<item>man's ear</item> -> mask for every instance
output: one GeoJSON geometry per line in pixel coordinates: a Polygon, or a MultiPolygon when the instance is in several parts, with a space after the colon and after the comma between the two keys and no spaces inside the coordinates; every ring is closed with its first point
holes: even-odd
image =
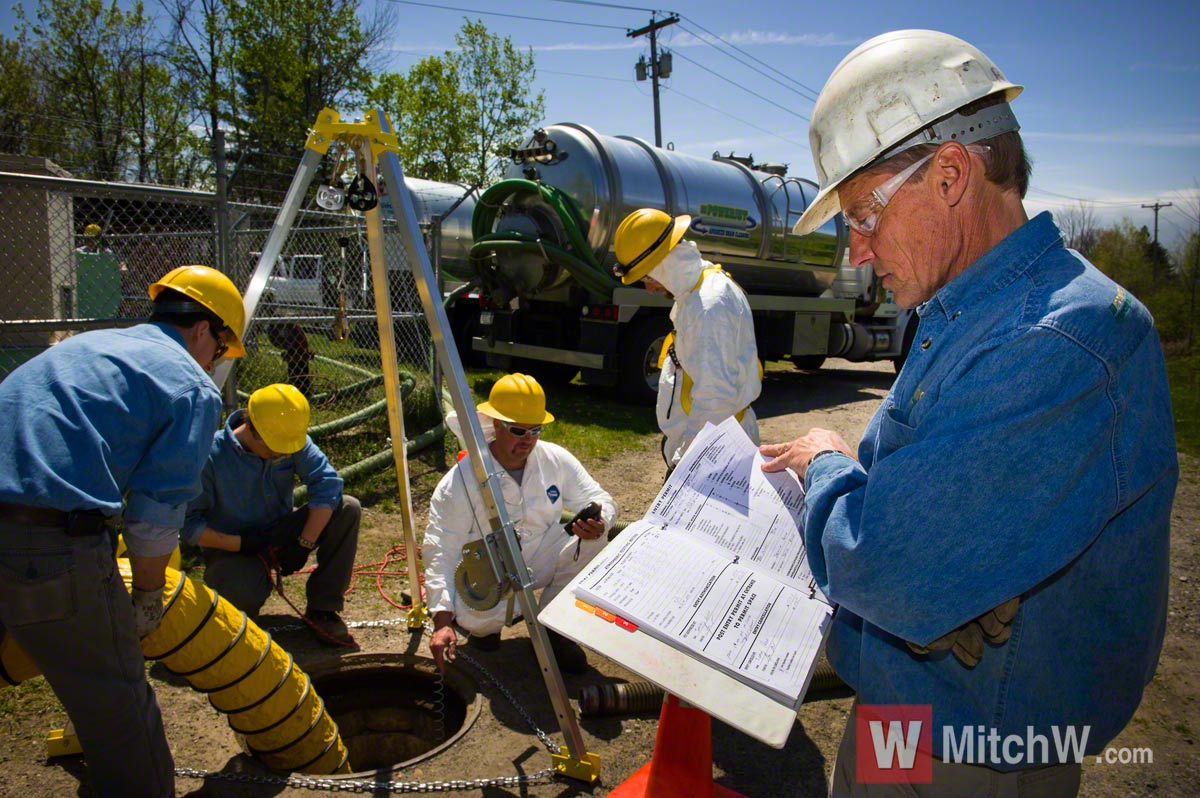
{"type": "Polygon", "coordinates": [[[949,207],[954,207],[960,202],[966,191],[972,177],[972,162],[968,151],[961,143],[949,142],[940,147],[933,157],[931,170],[936,181],[935,187],[937,195],[949,207]]]}

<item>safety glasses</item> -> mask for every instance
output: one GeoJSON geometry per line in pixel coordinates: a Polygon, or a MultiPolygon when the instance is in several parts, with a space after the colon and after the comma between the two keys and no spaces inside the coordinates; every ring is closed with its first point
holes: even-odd
{"type": "Polygon", "coordinates": [[[918,169],[933,157],[931,153],[908,167],[877,187],[867,196],[857,202],[850,208],[843,211],[843,215],[848,225],[856,232],[867,237],[872,236],[885,209],[890,201],[902,186],[915,174],[918,169]]]}
{"type": "Polygon", "coordinates": [[[538,437],[542,433],[543,425],[538,425],[531,427],[526,427],[516,426],[507,422],[497,420],[500,425],[510,434],[514,437],[519,438],[523,438],[527,436],[538,437]]]}
{"type": "Polygon", "coordinates": [[[209,330],[216,343],[213,358],[214,362],[224,356],[229,349],[229,345],[224,339],[224,334],[228,327],[215,328],[210,324],[209,330]]]}

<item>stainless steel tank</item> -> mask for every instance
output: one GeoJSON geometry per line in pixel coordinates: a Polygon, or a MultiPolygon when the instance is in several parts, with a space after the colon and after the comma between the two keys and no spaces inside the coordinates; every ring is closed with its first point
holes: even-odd
{"type": "MultiPolygon", "coordinates": [[[[440,233],[441,269],[452,278],[468,279],[473,273],[469,264],[469,254],[472,243],[471,222],[479,192],[472,187],[457,183],[445,183],[410,177],[406,177],[405,182],[414,203],[414,213],[424,228],[436,218],[440,218],[440,233]]],[[[390,200],[385,193],[383,202],[385,215],[391,216],[390,200]]]]}
{"type": "MultiPolygon", "coordinates": [[[[792,236],[792,227],[818,191],[813,181],[753,170],[734,160],[715,158],[710,160],[657,148],[640,138],[602,135],[584,125],[567,123],[539,129],[522,148],[515,150],[505,178],[535,180],[558,188],[573,201],[586,228],[586,244],[605,271],[616,261],[611,251],[615,229],[628,213],[646,206],[693,217],[688,236],[710,260],[724,264],[748,293],[816,296],[825,290],[836,275],[848,237],[838,216],[809,236],[792,236]]],[[[507,234],[567,245],[563,222],[536,192],[524,191],[508,196],[489,233],[493,237],[507,234]]],[[[506,276],[518,294],[532,295],[564,284],[569,278],[565,269],[535,251],[497,252],[488,267],[493,278],[506,276]]]]}

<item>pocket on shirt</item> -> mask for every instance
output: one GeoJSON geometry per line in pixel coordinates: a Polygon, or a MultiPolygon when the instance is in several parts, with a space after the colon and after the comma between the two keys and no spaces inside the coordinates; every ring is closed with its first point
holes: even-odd
{"type": "Polygon", "coordinates": [[[53,550],[11,550],[0,553],[0,579],[5,583],[0,589],[0,620],[8,627],[18,627],[64,620],[73,616],[77,606],[74,574],[76,566],[74,552],[70,549],[53,550]]]}
{"type": "Polygon", "coordinates": [[[875,462],[903,447],[911,444],[916,437],[916,428],[899,419],[896,409],[887,409],[880,419],[878,435],[875,450],[875,462]]]}

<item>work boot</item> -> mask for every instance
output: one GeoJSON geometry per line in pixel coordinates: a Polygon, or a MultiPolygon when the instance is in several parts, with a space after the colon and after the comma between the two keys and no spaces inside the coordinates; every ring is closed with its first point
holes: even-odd
{"type": "Polygon", "coordinates": [[[576,643],[551,630],[547,630],[552,650],[560,668],[564,672],[574,674],[580,674],[588,671],[588,663],[584,650],[576,643]]]}
{"type": "Polygon", "coordinates": [[[307,613],[306,617],[315,636],[322,644],[330,646],[347,647],[358,649],[358,647],[348,628],[337,612],[328,610],[314,610],[307,613]]]}
{"type": "Polygon", "coordinates": [[[501,639],[500,631],[486,635],[481,635],[471,634],[469,641],[469,645],[480,651],[491,652],[499,650],[501,639]]]}

